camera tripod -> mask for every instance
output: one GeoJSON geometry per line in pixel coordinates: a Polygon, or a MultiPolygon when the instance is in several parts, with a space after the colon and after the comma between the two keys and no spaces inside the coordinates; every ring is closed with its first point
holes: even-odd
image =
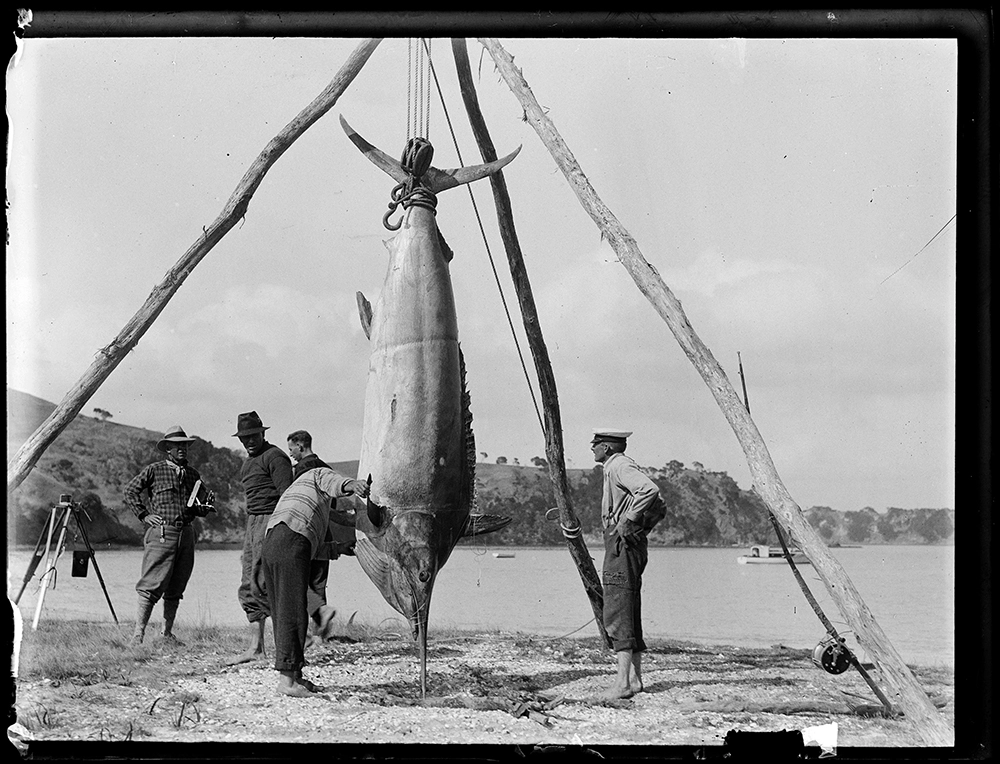
{"type": "MultiPolygon", "coordinates": [[[[80,520],[79,513],[83,513],[89,521],[91,518],[79,504],[72,501],[71,495],[62,494],[57,505],[51,508],[50,514],[41,533],[22,583],[21,588],[14,600],[14,605],[18,603],[27,585],[44,557],[45,564],[38,601],[37,600],[32,626],[33,631],[37,629],[46,591],[55,574],[58,560],[64,550],[68,528],[71,519],[74,521],[78,535],[83,541],[87,554],[86,560],[91,561],[116,625],[118,620],[109,594],[97,562],[94,550],[84,525],[80,520]],[[53,536],[57,538],[53,546],[53,536]]],[[[84,563],[82,576],[86,569],[84,563]]]]}

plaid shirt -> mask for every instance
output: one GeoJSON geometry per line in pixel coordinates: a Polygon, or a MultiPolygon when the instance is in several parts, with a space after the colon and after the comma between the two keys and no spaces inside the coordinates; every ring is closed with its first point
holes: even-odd
{"type": "Polygon", "coordinates": [[[190,523],[195,514],[187,509],[187,502],[195,483],[201,477],[193,467],[180,467],[167,459],[150,465],[145,468],[124,487],[124,503],[141,522],[149,513],[160,515],[166,524],[190,523]],[[144,507],[141,496],[145,493],[149,498],[149,509],[144,507]]]}

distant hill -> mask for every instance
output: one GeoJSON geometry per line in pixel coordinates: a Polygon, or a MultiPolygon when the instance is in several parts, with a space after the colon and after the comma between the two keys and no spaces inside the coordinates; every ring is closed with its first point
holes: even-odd
{"type": "MultiPolygon", "coordinates": [[[[121,487],[144,466],[163,457],[154,447],[163,433],[80,414],[60,434],[8,501],[8,541],[33,546],[40,536],[50,508],[62,494],[68,493],[88,511],[90,537],[94,543],[140,544],[141,525],[122,504],[121,487]]],[[[653,545],[744,546],[760,543],[777,544],[765,506],[755,493],[741,489],[725,472],[712,472],[696,462],[689,468],[676,460],[659,468],[642,468],[657,484],[668,506],[668,516],[651,532],[650,541],[653,545]]],[[[562,545],[564,541],[559,525],[548,471],[540,461],[539,466],[480,463],[476,465],[477,511],[512,516],[512,524],[487,538],[490,545],[562,545]]],[[[844,512],[825,507],[811,507],[804,514],[828,544],[953,543],[954,511],[950,509],[892,509],[880,514],[870,507],[844,512]]],[[[200,440],[191,446],[190,461],[216,493],[217,512],[198,522],[199,539],[220,543],[240,543],[244,526],[243,491],[237,475],[245,454],[200,440]]],[[[568,470],[572,501],[589,545],[600,544],[601,467],[568,470]]],[[[8,460],[54,409],[56,404],[7,388],[8,421],[7,440],[8,460]]],[[[330,462],[333,468],[346,475],[357,475],[358,461],[330,462]]],[[[462,543],[475,544],[484,540],[468,539],[462,543]]]]}

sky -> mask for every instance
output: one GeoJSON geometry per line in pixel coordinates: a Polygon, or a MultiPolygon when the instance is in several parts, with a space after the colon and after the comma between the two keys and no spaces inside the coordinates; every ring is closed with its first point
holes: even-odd
{"type": "MultiPolygon", "coordinates": [[[[955,506],[956,43],[948,39],[551,39],[500,38],[596,190],[683,305],[687,318],[739,391],[738,352],[742,358],[752,413],[782,480],[798,504],[845,510],[955,506]]],[[[8,67],[7,386],[59,403],[221,209],[263,147],[326,87],[359,42],[344,38],[29,38],[8,67]]],[[[319,456],[330,461],[358,458],[369,348],[357,314],[356,291],[375,303],[387,262],[382,221],[394,182],[358,153],[337,122],[341,114],[368,140],[398,158],[408,135],[408,41],[384,39],[335,107],[291,146],[266,175],[242,219],[199,264],[148,331],[81,411],[105,408],[116,422],[163,431],[175,423],[218,446],[237,448],[236,415],[255,409],[280,447],[291,430],[308,429],[319,456]]],[[[591,468],[590,438],[595,426],[631,430],[628,453],[646,467],[677,460],[728,473],[745,490],[752,482],[743,452],[708,388],[590,219],[480,44],[467,42],[484,116],[499,154],[523,148],[503,173],[558,390],[568,467],[591,468]]],[[[492,253],[535,391],[537,384],[500,238],[488,180],[471,186],[486,233],[485,244],[465,187],[441,193],[436,219],[455,255],[451,265],[477,445],[487,462],[544,457],[544,439],[490,263],[492,253]]],[[[448,39],[433,39],[432,58],[462,159],[434,87],[429,121],[435,167],[481,162],[462,103],[448,39]]]]}

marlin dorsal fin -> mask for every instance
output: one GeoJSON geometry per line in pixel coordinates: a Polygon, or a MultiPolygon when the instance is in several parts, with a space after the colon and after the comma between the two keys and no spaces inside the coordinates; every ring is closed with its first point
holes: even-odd
{"type": "Polygon", "coordinates": [[[357,291],[356,296],[362,328],[369,340],[371,337],[371,327],[373,314],[371,304],[365,297],[361,291],[357,291]]]}
{"type": "Polygon", "coordinates": [[[462,489],[462,505],[471,508],[475,505],[475,474],[476,450],[474,434],[472,428],[471,398],[467,389],[464,355],[459,347],[459,359],[462,395],[462,431],[465,450],[464,479],[462,489]]]}
{"type": "MultiPolygon", "coordinates": [[[[429,167],[423,176],[423,186],[436,193],[486,177],[498,171],[512,161],[520,151],[520,145],[516,150],[504,157],[489,163],[466,167],[445,170],[429,167]]],[[[392,158],[360,136],[341,115],[340,121],[345,132],[351,140],[368,159],[399,183],[407,180],[409,176],[398,161],[392,158]]]]}

